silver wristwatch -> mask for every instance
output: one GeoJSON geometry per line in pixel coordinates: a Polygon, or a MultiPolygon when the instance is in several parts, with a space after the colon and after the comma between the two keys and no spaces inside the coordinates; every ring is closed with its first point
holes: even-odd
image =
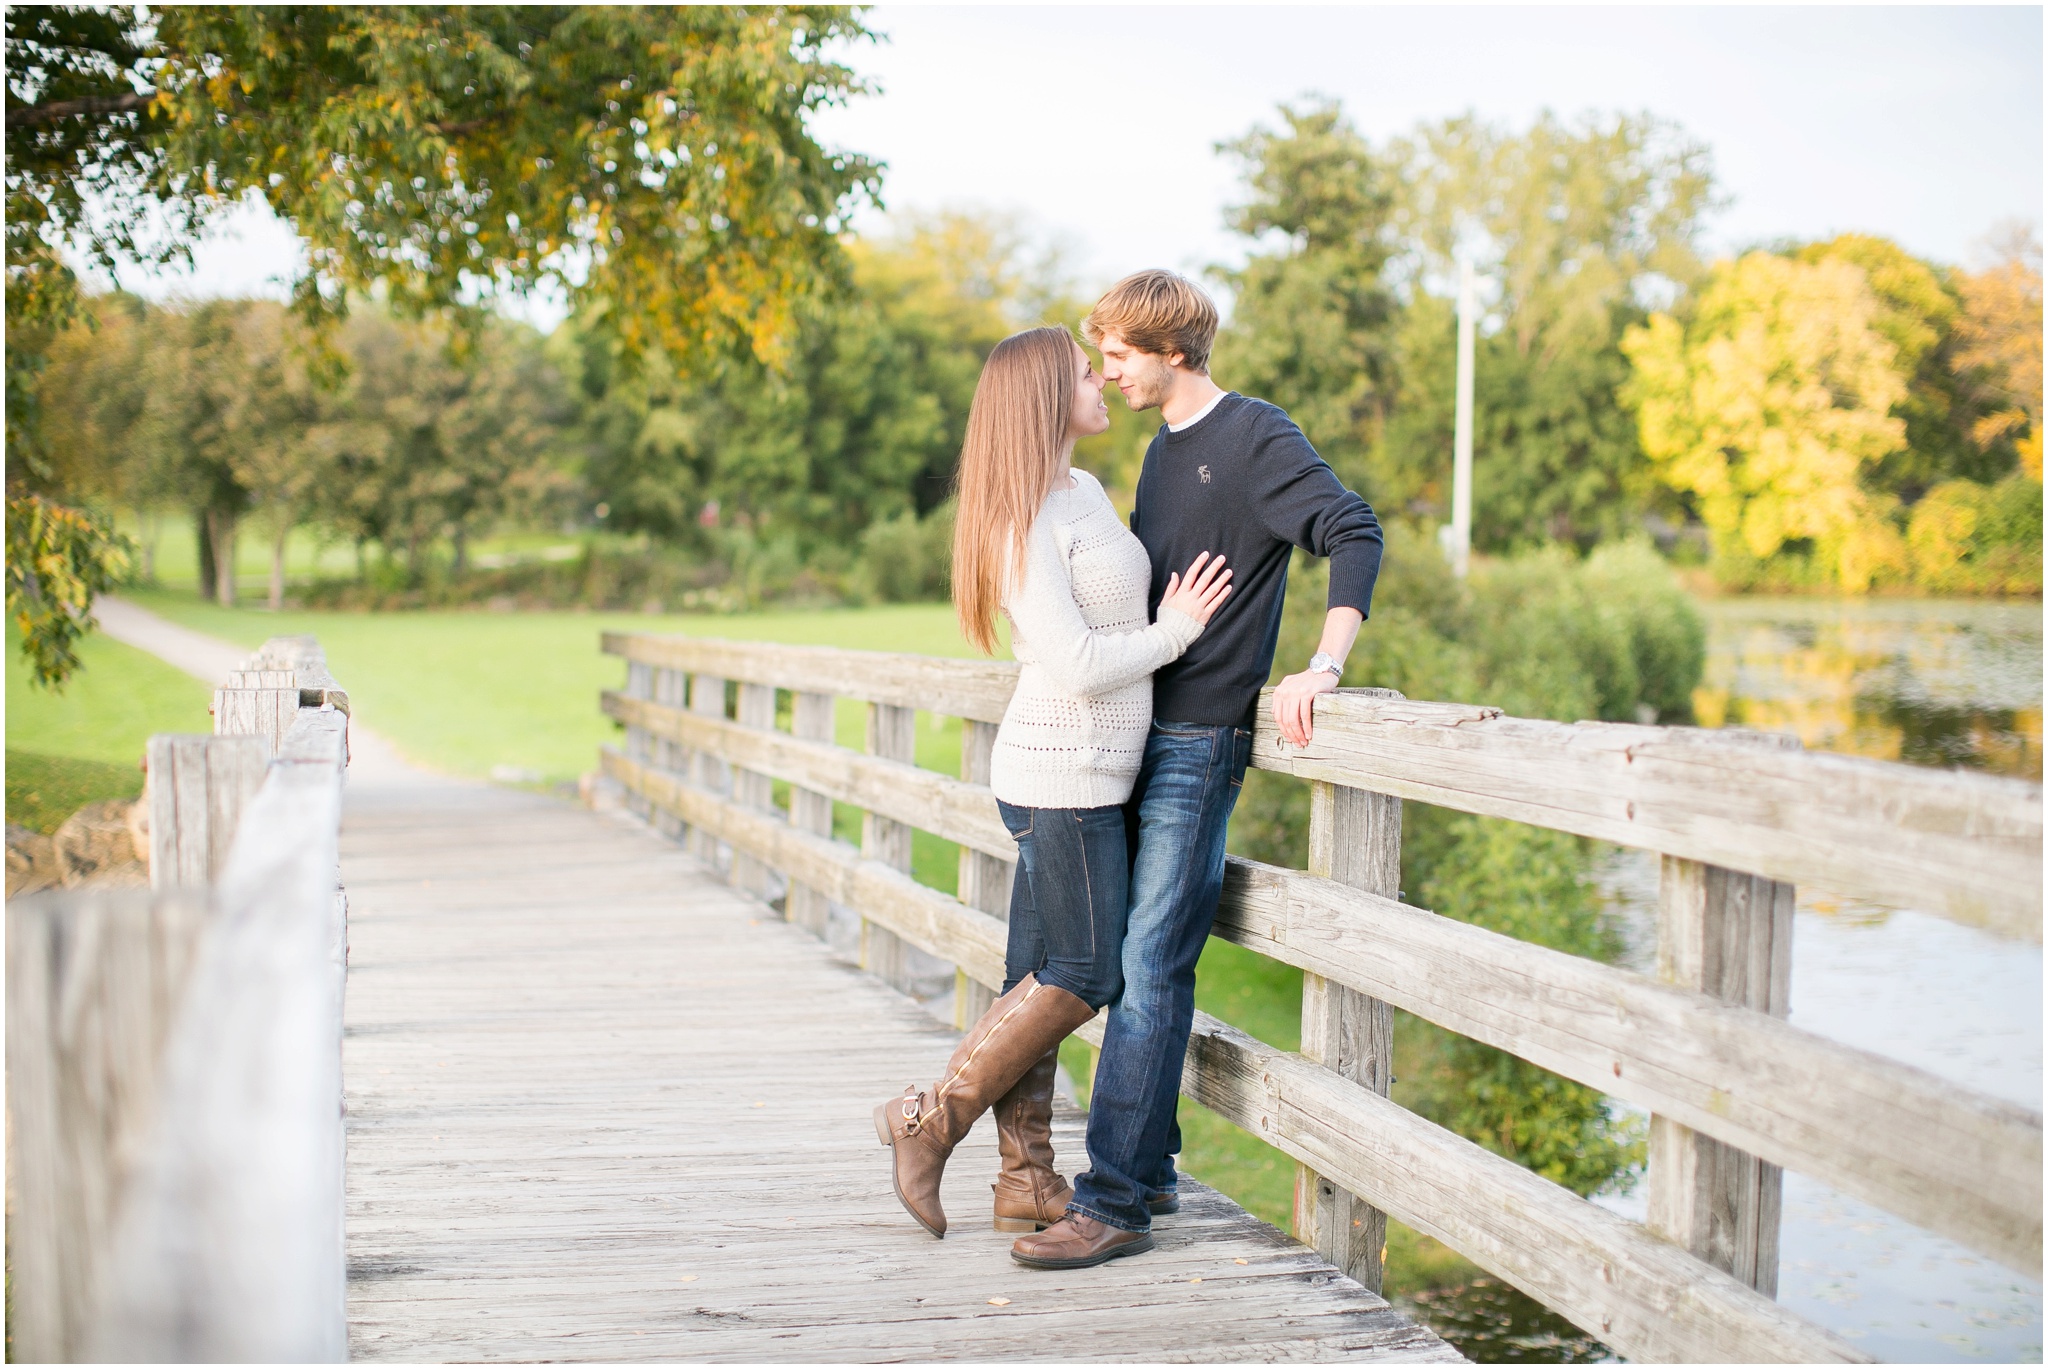
{"type": "Polygon", "coordinates": [[[1307,669],[1309,673],[1328,673],[1341,679],[1343,664],[1339,659],[1327,653],[1318,652],[1312,656],[1307,669]]]}

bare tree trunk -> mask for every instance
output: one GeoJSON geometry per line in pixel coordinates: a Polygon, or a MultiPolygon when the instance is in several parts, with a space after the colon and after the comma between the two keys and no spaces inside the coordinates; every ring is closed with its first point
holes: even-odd
{"type": "Polygon", "coordinates": [[[289,521],[281,518],[273,543],[269,587],[269,606],[272,611],[280,611],[283,607],[285,580],[285,565],[286,543],[293,526],[289,521]]]}
{"type": "Polygon", "coordinates": [[[467,527],[458,526],[453,533],[453,557],[452,578],[458,578],[465,572],[467,564],[467,527]]]}
{"type": "Polygon", "coordinates": [[[200,509],[194,516],[198,556],[199,589],[202,600],[212,600],[216,595],[217,577],[216,554],[213,533],[213,516],[210,510],[200,509]]]}
{"type": "Polygon", "coordinates": [[[156,581],[155,562],[162,521],[160,512],[137,507],[136,512],[138,524],[142,531],[140,578],[143,583],[153,585],[156,581]]]}
{"type": "Polygon", "coordinates": [[[235,515],[223,510],[214,510],[209,516],[212,532],[216,587],[215,599],[223,607],[234,607],[236,603],[235,548],[237,529],[235,515]]]}

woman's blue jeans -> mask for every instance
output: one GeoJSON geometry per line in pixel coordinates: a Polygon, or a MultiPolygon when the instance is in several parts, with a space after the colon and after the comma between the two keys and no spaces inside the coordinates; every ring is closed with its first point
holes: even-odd
{"type": "Polygon", "coordinates": [[[999,801],[1001,816],[1020,849],[1009,914],[1005,993],[1028,975],[1077,996],[1095,1009],[1117,997],[1122,985],[1121,954],[1127,909],[1130,871],[1124,811],[1120,806],[1079,809],[1026,808],[999,801]]]}
{"type": "Polygon", "coordinates": [[[1177,1178],[1171,1157],[1182,1149],[1177,1110],[1184,1059],[1192,1021],[1196,967],[1214,919],[1222,888],[1226,830],[1249,761],[1251,733],[1241,728],[1154,722],[1133,796],[1125,810],[1134,835],[1131,903],[1123,946],[1123,993],[1111,1009],[1090,1102],[1087,1141],[1090,1169],[1075,1178],[1071,1208],[1112,1226],[1137,1232],[1150,1229],[1147,1199],[1175,1188],[1177,1178]]]}

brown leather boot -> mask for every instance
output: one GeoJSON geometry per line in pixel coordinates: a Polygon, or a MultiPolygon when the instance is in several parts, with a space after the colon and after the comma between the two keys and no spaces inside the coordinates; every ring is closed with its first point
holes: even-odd
{"type": "Polygon", "coordinates": [[[1008,1232],[1036,1232],[1061,1219],[1072,1196],[1071,1185],[1053,1169],[1054,1157],[1050,1132],[1057,1059],[1057,1047],[1038,1061],[994,1107],[1002,1163],[1001,1175],[994,1185],[994,1230],[1008,1232]]]}
{"type": "Polygon", "coordinates": [[[1030,1267],[1049,1269],[1075,1269],[1095,1266],[1110,1260],[1151,1250],[1155,1246],[1152,1234],[1125,1231],[1076,1212],[1068,1215],[1041,1233],[1021,1237],[1012,1246],[1013,1259],[1030,1267]]]}
{"type": "Polygon", "coordinates": [[[934,1236],[943,1237],[947,1223],[940,1201],[940,1183],[946,1161],[975,1121],[1068,1034],[1095,1015],[1082,999],[1054,986],[1041,985],[1033,975],[1028,976],[991,1006],[957,1047],[941,1081],[925,1093],[907,1087],[904,1096],[878,1105],[873,1115],[879,1139],[893,1150],[893,1181],[897,1195],[908,1212],[934,1236]]]}

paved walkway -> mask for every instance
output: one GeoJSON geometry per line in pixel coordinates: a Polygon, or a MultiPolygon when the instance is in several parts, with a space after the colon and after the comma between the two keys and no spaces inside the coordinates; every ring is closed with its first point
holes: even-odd
{"type": "MultiPolygon", "coordinates": [[[[1067,1275],[1022,1269],[986,1220],[997,1156],[986,1120],[956,1155],[943,1193],[955,1232],[933,1241],[898,1206],[868,1117],[873,1103],[939,1070],[956,1038],[915,1003],[834,958],[826,946],[713,878],[696,861],[640,825],[524,792],[426,776],[387,752],[390,768],[352,770],[342,846],[351,913],[346,1045],[351,1350],[355,1357],[398,1360],[1189,1361],[1457,1358],[1450,1348],[1282,1234],[1196,1184],[1150,1254],[1067,1275]]],[[[122,639],[199,662],[194,642],[167,635],[133,607],[102,617],[122,639]]],[[[1062,1113],[1055,1140],[1065,1168],[1081,1157],[1080,1117],[1062,1113]]]]}

